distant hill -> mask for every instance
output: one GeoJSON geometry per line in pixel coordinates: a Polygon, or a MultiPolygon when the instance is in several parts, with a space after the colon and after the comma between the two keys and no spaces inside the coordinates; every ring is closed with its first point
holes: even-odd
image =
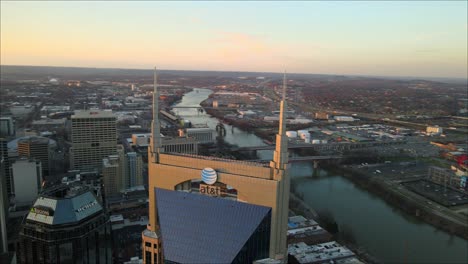
{"type": "MultiPolygon", "coordinates": [[[[123,80],[128,80],[144,78],[151,78],[153,71],[152,69],[131,69],[107,68],[62,67],[40,66],[26,66],[0,65],[0,71],[1,73],[0,80],[24,80],[33,79],[38,80],[52,78],[90,80],[107,80],[111,78],[116,81],[123,80]]],[[[413,77],[370,76],[342,75],[311,74],[297,73],[287,73],[291,78],[312,79],[324,79],[322,78],[337,80],[376,78],[381,79],[404,80],[425,80],[439,82],[463,84],[468,84],[468,79],[458,78],[413,77]]],[[[277,78],[281,78],[282,73],[262,72],[219,71],[197,71],[175,70],[159,70],[159,74],[168,75],[194,77],[216,77],[233,78],[244,77],[251,78],[256,77],[277,78]]]]}

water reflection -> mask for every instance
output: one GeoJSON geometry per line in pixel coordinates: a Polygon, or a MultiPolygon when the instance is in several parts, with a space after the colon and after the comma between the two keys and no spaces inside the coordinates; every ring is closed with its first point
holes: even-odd
{"type": "MultiPolygon", "coordinates": [[[[298,192],[303,195],[305,202],[312,206],[316,211],[329,211],[340,226],[346,226],[351,229],[358,244],[369,251],[373,255],[386,263],[468,263],[468,241],[452,236],[390,206],[380,198],[370,194],[343,177],[332,175],[322,169],[314,170],[312,163],[295,163],[290,165],[290,174],[292,178],[292,183],[298,192]]],[[[256,146],[265,145],[261,139],[252,134],[225,124],[227,132],[225,139],[229,143],[241,146],[256,146]]],[[[218,120],[209,116],[205,113],[197,113],[196,109],[181,109],[177,110],[179,115],[192,121],[193,124],[206,124],[215,130],[218,120]]],[[[213,92],[207,89],[197,89],[184,96],[178,106],[197,106],[213,92]]],[[[272,159],[272,151],[257,151],[260,159],[272,159]]]]}

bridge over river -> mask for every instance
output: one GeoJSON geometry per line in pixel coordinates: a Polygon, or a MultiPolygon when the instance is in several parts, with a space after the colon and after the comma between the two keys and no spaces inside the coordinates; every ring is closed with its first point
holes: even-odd
{"type": "MultiPolygon", "coordinates": [[[[307,156],[293,157],[289,157],[289,163],[303,162],[308,161],[312,161],[329,160],[333,160],[344,159],[351,156],[333,155],[328,155],[326,156],[307,156]]],[[[247,161],[253,162],[266,163],[271,161],[271,159],[260,159],[258,160],[249,160],[247,161]]]]}
{"type": "MultiPolygon", "coordinates": [[[[384,146],[402,144],[406,143],[406,141],[383,141],[379,142],[374,142],[352,143],[338,143],[316,144],[305,144],[307,143],[299,144],[288,144],[288,149],[311,149],[319,151],[325,151],[329,150],[338,151],[346,150],[367,148],[379,146],[384,146]]],[[[263,146],[241,147],[232,147],[231,150],[234,151],[247,151],[270,150],[274,150],[275,146],[273,145],[269,145],[267,146],[263,146]]]]}

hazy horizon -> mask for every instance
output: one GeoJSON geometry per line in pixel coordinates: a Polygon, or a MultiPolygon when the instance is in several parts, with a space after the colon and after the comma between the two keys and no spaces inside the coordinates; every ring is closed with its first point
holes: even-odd
{"type": "MultiPolygon", "coordinates": [[[[399,79],[403,80],[406,79],[418,79],[432,81],[448,81],[452,80],[456,83],[468,83],[468,78],[460,77],[426,76],[404,76],[382,75],[368,75],[346,74],[322,73],[314,73],[292,72],[287,72],[287,74],[294,75],[318,75],[333,76],[356,77],[378,78],[399,79]]],[[[75,66],[63,66],[41,65],[0,65],[0,66],[5,67],[26,67],[49,68],[70,68],[85,69],[108,70],[128,70],[145,71],[149,71],[152,75],[154,68],[131,68],[117,67],[113,68],[109,67],[97,67],[75,66]]],[[[232,70],[211,70],[199,69],[195,70],[181,69],[170,69],[158,68],[158,71],[162,72],[164,71],[197,72],[211,72],[242,73],[277,74],[282,76],[284,72],[258,71],[232,70]]]]}
{"type": "Polygon", "coordinates": [[[1,65],[143,69],[151,68],[156,64],[159,68],[179,70],[273,72],[286,71],[307,74],[363,76],[446,78],[467,78],[467,1],[441,2],[104,2],[89,4],[85,2],[15,2],[1,1],[1,65]]]}

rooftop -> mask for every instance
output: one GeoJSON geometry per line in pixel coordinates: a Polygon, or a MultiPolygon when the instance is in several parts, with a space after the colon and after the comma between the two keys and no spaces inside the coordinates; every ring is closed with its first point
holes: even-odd
{"type": "Polygon", "coordinates": [[[76,114],[72,115],[72,119],[77,118],[113,118],[117,117],[110,111],[96,110],[81,110],[79,111],[75,111],[75,113],[76,114]]]}
{"type": "Polygon", "coordinates": [[[288,229],[291,230],[303,228],[307,227],[318,226],[318,223],[315,221],[311,219],[306,219],[305,217],[298,215],[300,216],[293,216],[288,218],[288,229]]]}
{"type": "Polygon", "coordinates": [[[25,143],[42,144],[48,144],[50,140],[49,138],[43,137],[31,136],[27,136],[29,137],[25,137],[19,138],[17,142],[20,143],[25,143]]]}
{"type": "Polygon", "coordinates": [[[199,159],[216,161],[227,162],[245,165],[248,166],[264,167],[268,167],[270,166],[263,163],[240,160],[227,159],[209,156],[205,156],[192,154],[180,153],[164,153],[166,154],[176,156],[180,156],[194,158],[199,159]]]}
{"type": "Polygon", "coordinates": [[[66,120],[66,118],[55,119],[51,119],[47,118],[47,119],[36,120],[32,122],[32,125],[61,125],[65,124],[66,120]]]}
{"type": "Polygon", "coordinates": [[[42,223],[52,225],[73,224],[102,211],[103,208],[94,195],[88,188],[78,185],[74,186],[66,185],[59,185],[58,187],[54,187],[46,190],[40,194],[27,216],[28,220],[42,223]]]}
{"type": "Polygon", "coordinates": [[[163,247],[165,259],[180,263],[231,263],[259,225],[270,214],[271,208],[202,195],[155,188],[161,234],[164,239],[163,247]]]}
{"type": "Polygon", "coordinates": [[[334,260],[347,258],[354,257],[354,253],[350,250],[334,241],[330,242],[314,245],[309,246],[303,242],[288,245],[288,254],[294,256],[298,262],[302,264],[313,263],[331,262],[331,260],[334,260]]]}

